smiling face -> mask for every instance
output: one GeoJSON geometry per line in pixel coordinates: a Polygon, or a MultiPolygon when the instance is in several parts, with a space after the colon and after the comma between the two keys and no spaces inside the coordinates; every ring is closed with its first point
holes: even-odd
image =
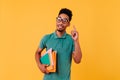
{"type": "Polygon", "coordinates": [[[64,32],[69,25],[70,25],[69,18],[66,14],[63,13],[59,15],[56,19],[56,27],[57,31],[62,32],[64,32]]]}

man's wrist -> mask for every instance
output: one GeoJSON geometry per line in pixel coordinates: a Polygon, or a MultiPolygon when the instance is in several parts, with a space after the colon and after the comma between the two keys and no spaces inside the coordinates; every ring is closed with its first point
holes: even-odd
{"type": "Polygon", "coordinates": [[[76,43],[77,42],[78,44],[79,40],[77,39],[73,41],[76,43]]]}

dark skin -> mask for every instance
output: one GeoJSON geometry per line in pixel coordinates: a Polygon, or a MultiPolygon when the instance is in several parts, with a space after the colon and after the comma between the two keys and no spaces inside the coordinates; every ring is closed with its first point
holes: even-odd
{"type": "MultiPolygon", "coordinates": [[[[74,41],[75,46],[75,50],[72,54],[75,64],[76,62],[77,64],[81,62],[82,54],[79,42],[79,36],[78,32],[75,27],[76,26],[73,26],[73,30],[71,32],[71,36],[74,41]]],[[[70,21],[63,23],[63,21],[60,22],[56,21],[56,33],[58,37],[60,37],[66,32],[66,28],[70,26],[70,22],[68,22],[70,21]]],[[[46,68],[48,65],[41,64],[39,60],[39,58],[42,56],[40,56],[43,50],[44,49],[38,48],[36,51],[35,56],[36,62],[38,66],[38,67],[42,73],[48,74],[49,72],[46,68]]],[[[65,14],[61,14],[57,17],[61,17],[63,19],[68,19],[69,21],[69,17],[65,14]]]]}

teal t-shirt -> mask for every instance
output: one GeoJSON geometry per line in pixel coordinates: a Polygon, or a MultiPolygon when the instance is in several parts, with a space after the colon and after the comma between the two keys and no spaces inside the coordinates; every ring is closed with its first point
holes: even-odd
{"type": "Polygon", "coordinates": [[[49,34],[44,36],[41,41],[39,47],[40,48],[44,49],[45,47],[47,51],[49,49],[51,48],[56,51],[57,51],[57,61],[56,68],[56,72],[54,73],[45,74],[44,76],[44,80],[70,80],[71,67],[72,55],[72,54],[74,50],[74,42],[70,35],[65,32],[62,37],[58,37],[56,34],[56,32],[49,34]]]}

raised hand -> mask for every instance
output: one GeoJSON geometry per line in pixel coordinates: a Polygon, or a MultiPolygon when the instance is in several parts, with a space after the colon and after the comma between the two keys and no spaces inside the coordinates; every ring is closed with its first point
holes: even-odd
{"type": "Polygon", "coordinates": [[[79,35],[75,27],[76,26],[73,26],[73,30],[71,31],[71,35],[74,41],[77,41],[79,36],[79,35]]]}

